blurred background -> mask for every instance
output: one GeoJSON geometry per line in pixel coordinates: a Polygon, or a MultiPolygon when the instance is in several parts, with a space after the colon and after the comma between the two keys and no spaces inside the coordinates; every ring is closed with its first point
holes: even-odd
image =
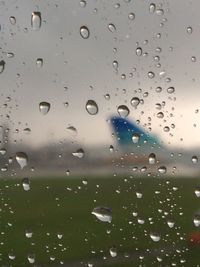
{"type": "Polygon", "coordinates": [[[115,0],[46,1],[9,0],[0,2],[0,143],[0,228],[0,266],[86,266],[90,267],[101,266],[200,266],[198,253],[200,242],[200,200],[199,163],[200,149],[199,132],[200,83],[199,70],[200,64],[199,42],[200,30],[199,15],[200,1],[160,0],[151,1],[115,0]]]}

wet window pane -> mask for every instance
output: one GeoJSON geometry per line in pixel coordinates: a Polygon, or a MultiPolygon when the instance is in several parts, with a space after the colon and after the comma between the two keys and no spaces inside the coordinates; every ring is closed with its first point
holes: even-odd
{"type": "Polygon", "coordinates": [[[44,1],[10,0],[0,2],[0,82],[0,195],[0,266],[24,267],[29,266],[86,266],[90,267],[147,266],[199,266],[200,228],[200,188],[199,95],[200,80],[199,75],[200,63],[199,42],[200,38],[199,17],[200,2],[181,0],[138,1],[130,0],[75,0],[44,1]]]}

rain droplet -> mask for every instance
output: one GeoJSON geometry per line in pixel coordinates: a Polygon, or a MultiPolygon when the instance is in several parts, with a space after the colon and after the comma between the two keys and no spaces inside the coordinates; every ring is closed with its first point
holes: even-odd
{"type": "Polygon", "coordinates": [[[198,214],[196,214],[193,219],[193,222],[196,227],[199,227],[200,225],[200,215],[198,214]]]}
{"type": "Polygon", "coordinates": [[[195,190],[195,195],[198,197],[200,197],[200,187],[197,187],[195,190]]]}
{"type": "Polygon", "coordinates": [[[134,133],[132,136],[132,140],[134,144],[137,144],[139,142],[140,136],[138,133],[134,133]]]}
{"type": "Polygon", "coordinates": [[[140,199],[144,196],[143,195],[141,192],[136,192],[136,197],[140,199]]]}
{"type": "Polygon", "coordinates": [[[142,54],[142,49],[143,48],[140,47],[136,48],[136,54],[137,56],[141,56],[142,54]]]}
{"type": "Polygon", "coordinates": [[[148,72],[148,77],[151,79],[153,79],[155,76],[154,72],[150,72],[152,71],[148,72]]]}
{"type": "Polygon", "coordinates": [[[130,102],[133,107],[137,108],[137,106],[138,106],[140,102],[139,98],[135,97],[134,96],[131,100],[131,102],[130,102]]]}
{"type": "Polygon", "coordinates": [[[43,59],[42,58],[38,58],[36,61],[36,65],[39,69],[40,68],[43,66],[43,59]]]}
{"type": "Polygon", "coordinates": [[[6,154],[7,150],[6,152],[6,149],[2,148],[0,149],[0,153],[2,156],[6,154]]]}
{"type": "Polygon", "coordinates": [[[127,117],[128,116],[130,112],[127,106],[123,105],[119,105],[121,106],[118,106],[117,111],[119,115],[123,118],[127,117]]]}
{"type": "Polygon", "coordinates": [[[63,234],[61,233],[57,233],[57,235],[58,239],[62,239],[63,238],[63,234]]]}
{"type": "Polygon", "coordinates": [[[22,185],[24,190],[27,191],[31,190],[30,189],[30,183],[29,178],[24,178],[22,181],[22,185]]]}
{"type": "Polygon", "coordinates": [[[117,249],[115,247],[111,247],[113,248],[110,248],[109,252],[110,252],[111,257],[116,257],[117,255],[117,249]]]}
{"type": "Polygon", "coordinates": [[[129,13],[128,17],[130,20],[134,20],[135,18],[135,14],[133,13],[129,13]]]}
{"type": "Polygon", "coordinates": [[[33,12],[31,18],[31,25],[33,30],[39,30],[41,27],[41,13],[39,12],[33,12]]]}
{"type": "Polygon", "coordinates": [[[16,24],[16,18],[14,16],[10,16],[10,18],[9,19],[11,24],[14,25],[16,24]]]}
{"type": "Polygon", "coordinates": [[[49,112],[50,108],[50,103],[46,102],[40,102],[39,107],[40,112],[44,115],[45,115],[49,112]]]}
{"type": "Polygon", "coordinates": [[[10,260],[14,260],[15,259],[15,255],[13,253],[9,253],[8,256],[10,260]]]}
{"type": "Polygon", "coordinates": [[[173,87],[169,87],[167,90],[167,92],[171,94],[175,92],[175,88],[173,87]]]}
{"type": "Polygon", "coordinates": [[[118,70],[118,61],[114,60],[116,61],[113,61],[113,65],[112,63],[114,69],[117,70],[118,70]]]}
{"type": "Polygon", "coordinates": [[[2,60],[0,62],[0,75],[4,70],[5,66],[5,62],[6,61],[2,60]]]}
{"type": "Polygon", "coordinates": [[[198,157],[197,156],[193,156],[191,160],[193,161],[191,162],[195,164],[198,163],[198,157]]]}
{"type": "Polygon", "coordinates": [[[156,162],[156,155],[153,153],[152,152],[149,156],[148,161],[149,159],[149,164],[155,164],[156,162]]]}
{"type": "Polygon", "coordinates": [[[108,27],[109,31],[113,33],[116,31],[116,28],[114,24],[109,24],[108,27]]]}
{"type": "Polygon", "coordinates": [[[79,2],[80,6],[80,7],[84,8],[86,5],[86,1],[82,0],[79,2]]]}
{"type": "Polygon", "coordinates": [[[188,34],[192,34],[193,30],[192,27],[188,26],[190,27],[187,27],[187,32],[188,34]]]}
{"type": "Polygon", "coordinates": [[[75,127],[71,126],[67,127],[67,129],[70,133],[71,131],[71,134],[75,134],[76,136],[77,132],[77,129],[75,127]]]}
{"type": "Polygon", "coordinates": [[[152,2],[149,6],[149,11],[152,15],[154,13],[156,9],[156,5],[153,3],[152,2]]]}
{"type": "Polygon", "coordinates": [[[170,228],[173,228],[175,224],[175,222],[171,220],[169,220],[168,219],[167,224],[170,228]]]}
{"type": "Polygon", "coordinates": [[[28,162],[28,158],[26,154],[23,152],[17,152],[16,155],[16,160],[20,166],[22,170],[25,166],[27,166],[28,162]]]}
{"type": "Polygon", "coordinates": [[[160,16],[164,14],[164,10],[162,9],[157,9],[156,11],[156,15],[159,15],[160,16]]]}
{"type": "Polygon", "coordinates": [[[158,112],[157,114],[157,118],[163,118],[164,116],[163,112],[158,112]]]}
{"type": "Polygon", "coordinates": [[[167,172],[167,168],[165,166],[161,166],[158,168],[158,172],[161,174],[165,174],[167,172]]]}
{"type": "Polygon", "coordinates": [[[34,233],[30,230],[26,230],[25,235],[27,238],[31,238],[33,234],[34,233]]]}
{"type": "Polygon", "coordinates": [[[29,254],[27,258],[29,262],[30,263],[34,263],[35,261],[35,255],[30,254],[30,256],[29,254]]]}
{"type": "Polygon", "coordinates": [[[161,238],[159,234],[157,233],[150,233],[150,236],[153,241],[156,242],[160,241],[161,238]]]}
{"type": "Polygon", "coordinates": [[[96,115],[98,112],[98,107],[95,101],[93,100],[88,100],[86,104],[86,108],[87,112],[91,115],[96,115]]]}
{"type": "Polygon", "coordinates": [[[80,29],[80,34],[83,39],[88,39],[90,35],[90,31],[89,30],[86,26],[82,26],[80,29]]]}
{"type": "Polygon", "coordinates": [[[111,223],[112,219],[112,210],[110,208],[106,207],[96,207],[96,209],[95,207],[91,213],[96,216],[99,220],[103,222],[107,222],[111,223]]]}
{"type": "Polygon", "coordinates": [[[82,149],[78,149],[77,151],[72,153],[72,155],[78,158],[83,158],[84,156],[84,150],[82,149]]]}

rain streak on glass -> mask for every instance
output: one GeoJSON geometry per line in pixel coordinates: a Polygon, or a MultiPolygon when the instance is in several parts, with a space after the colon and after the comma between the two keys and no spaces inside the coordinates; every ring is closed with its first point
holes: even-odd
{"type": "Polygon", "coordinates": [[[83,39],[88,39],[90,35],[90,31],[89,30],[86,26],[82,26],[80,29],[80,34],[83,39]]]}
{"type": "Polygon", "coordinates": [[[95,207],[91,213],[96,216],[99,220],[103,222],[107,222],[111,223],[112,219],[112,210],[110,208],[106,207],[96,207],[96,209],[95,207]]]}
{"type": "Polygon", "coordinates": [[[39,12],[33,12],[31,16],[31,26],[33,30],[36,30],[34,31],[40,30],[41,26],[41,13],[39,12]]]}
{"type": "Polygon", "coordinates": [[[19,165],[20,165],[21,169],[23,169],[26,165],[27,167],[28,162],[28,158],[26,154],[27,153],[21,152],[17,152],[16,155],[16,160],[19,165]]]}
{"type": "Polygon", "coordinates": [[[91,115],[96,115],[98,112],[98,108],[97,103],[93,100],[88,100],[86,104],[86,108],[87,112],[91,115]]]}
{"type": "Polygon", "coordinates": [[[46,102],[40,102],[39,107],[40,112],[44,115],[45,115],[49,112],[50,108],[50,103],[46,102]]]}
{"type": "Polygon", "coordinates": [[[118,105],[117,111],[119,115],[123,118],[127,117],[129,115],[130,111],[128,107],[124,105],[120,105],[119,107],[118,105]]]}

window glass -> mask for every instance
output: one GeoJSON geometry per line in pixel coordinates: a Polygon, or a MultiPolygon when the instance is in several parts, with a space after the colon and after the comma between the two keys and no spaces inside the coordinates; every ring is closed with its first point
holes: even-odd
{"type": "Polygon", "coordinates": [[[129,0],[60,0],[48,1],[6,0],[0,2],[0,95],[0,192],[1,196],[0,217],[0,266],[66,266],[111,267],[125,266],[199,266],[200,228],[200,186],[199,95],[200,80],[199,75],[200,58],[199,47],[200,32],[199,23],[200,1],[172,0],[139,1],[129,0]]]}

